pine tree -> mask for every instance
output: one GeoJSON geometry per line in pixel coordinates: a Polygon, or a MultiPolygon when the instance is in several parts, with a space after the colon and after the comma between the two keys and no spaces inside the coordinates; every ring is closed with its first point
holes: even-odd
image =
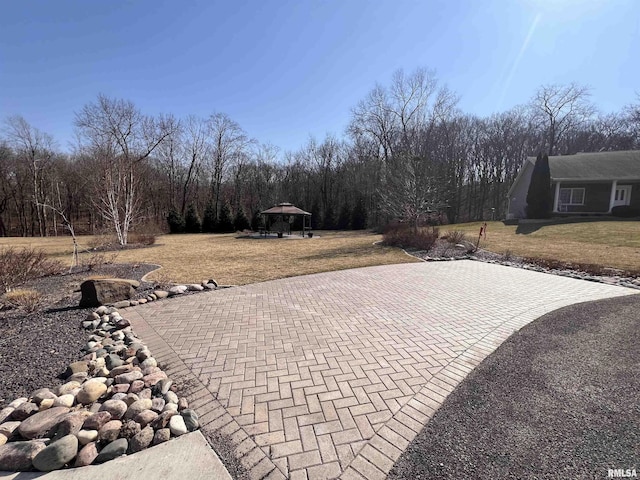
{"type": "Polygon", "coordinates": [[[338,218],[337,225],[337,229],[341,230],[345,230],[349,229],[350,224],[351,220],[351,209],[348,203],[346,201],[342,206],[338,218]]]}
{"type": "Polygon", "coordinates": [[[366,228],[367,222],[367,212],[362,197],[358,197],[353,209],[352,213],[351,222],[351,228],[355,230],[361,230],[366,228]]]}
{"type": "Polygon", "coordinates": [[[526,199],[527,203],[526,211],[527,218],[538,219],[550,218],[552,209],[552,201],[551,182],[549,162],[547,154],[538,153],[532,174],[526,199]]]}
{"type": "Polygon", "coordinates": [[[310,225],[313,230],[318,229],[320,224],[320,210],[319,206],[317,202],[314,202],[310,211],[311,214],[310,225]]]}
{"type": "Polygon", "coordinates": [[[233,221],[234,225],[234,229],[237,231],[241,231],[245,230],[250,229],[250,224],[248,219],[242,208],[243,207],[239,207],[237,211],[233,221]]]}
{"type": "Polygon", "coordinates": [[[185,230],[185,221],[183,217],[175,209],[171,209],[168,215],[167,220],[169,227],[170,233],[183,233],[185,230]]]}
{"type": "Polygon", "coordinates": [[[188,233],[200,233],[202,228],[201,221],[193,204],[190,204],[187,209],[185,216],[185,231],[188,233]]]}
{"type": "Polygon", "coordinates": [[[218,221],[217,230],[220,233],[230,233],[235,231],[234,228],[233,218],[231,212],[229,204],[225,202],[222,207],[218,221]]]}
{"type": "Polygon", "coordinates": [[[213,233],[217,231],[217,217],[213,203],[210,201],[206,206],[202,223],[202,231],[206,233],[213,233]]]}
{"type": "Polygon", "coordinates": [[[322,226],[322,229],[327,230],[334,230],[336,227],[333,208],[331,204],[326,207],[324,214],[322,226]]]}
{"type": "Polygon", "coordinates": [[[263,221],[262,216],[261,216],[259,211],[257,210],[253,213],[251,221],[251,229],[254,231],[258,231],[261,227],[262,229],[263,221]]]}

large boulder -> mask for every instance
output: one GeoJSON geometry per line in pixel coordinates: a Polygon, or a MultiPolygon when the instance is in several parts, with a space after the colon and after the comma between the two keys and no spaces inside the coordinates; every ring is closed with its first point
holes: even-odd
{"type": "Polygon", "coordinates": [[[0,447],[0,471],[27,471],[32,469],[32,463],[33,459],[38,453],[46,448],[46,444],[42,441],[33,441],[11,442],[0,447]]]}
{"type": "Polygon", "coordinates": [[[79,306],[83,308],[92,307],[97,307],[102,305],[111,304],[120,301],[130,299],[134,293],[134,288],[139,287],[139,282],[134,280],[122,279],[91,279],[83,282],[80,286],[82,296],[79,306]]]}
{"type": "Polygon", "coordinates": [[[54,407],[37,413],[23,421],[18,428],[19,433],[23,438],[32,439],[43,437],[69,412],[69,408],[63,407],[54,407]]]}

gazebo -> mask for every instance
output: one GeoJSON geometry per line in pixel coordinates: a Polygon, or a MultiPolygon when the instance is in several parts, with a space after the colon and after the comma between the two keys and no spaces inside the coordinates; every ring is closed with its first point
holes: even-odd
{"type": "Polygon", "coordinates": [[[306,220],[307,217],[311,217],[311,213],[305,211],[297,207],[290,203],[281,203],[276,206],[270,208],[259,213],[263,216],[265,223],[265,229],[260,233],[265,235],[270,232],[276,232],[280,238],[284,233],[291,234],[291,225],[294,221],[296,217],[302,216],[302,234],[303,238],[310,227],[310,221],[308,228],[306,220]]]}

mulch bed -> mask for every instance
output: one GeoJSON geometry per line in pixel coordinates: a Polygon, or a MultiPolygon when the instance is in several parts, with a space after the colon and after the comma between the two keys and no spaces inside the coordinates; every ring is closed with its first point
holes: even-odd
{"type": "MultiPolygon", "coordinates": [[[[81,326],[81,322],[93,308],[81,309],[77,307],[80,301],[79,284],[92,275],[134,279],[140,281],[144,275],[156,269],[156,265],[132,264],[109,264],[94,267],[91,271],[84,270],[69,274],[55,275],[36,279],[20,286],[20,288],[33,289],[42,294],[45,308],[30,314],[18,309],[0,311],[0,408],[11,402],[15,398],[27,396],[33,391],[42,387],[52,387],[63,383],[58,377],[64,372],[68,364],[78,360],[89,335],[81,326]]],[[[136,292],[137,297],[145,297],[154,285],[144,281],[136,292]]]]}
{"type": "Polygon", "coordinates": [[[410,445],[390,472],[389,479],[458,479],[462,478],[495,479],[534,478],[538,479],[607,478],[609,469],[640,469],[640,412],[638,401],[640,389],[640,368],[637,355],[640,342],[640,296],[634,295],[570,306],[547,314],[513,335],[471,373],[448,397],[429,423],[410,445]]]}

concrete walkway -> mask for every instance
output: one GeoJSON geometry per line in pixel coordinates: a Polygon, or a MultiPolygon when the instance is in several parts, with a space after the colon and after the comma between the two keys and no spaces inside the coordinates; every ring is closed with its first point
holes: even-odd
{"type": "Polygon", "coordinates": [[[191,406],[199,412],[205,430],[228,436],[237,457],[253,479],[269,478],[316,479],[340,477],[346,479],[383,479],[401,453],[460,381],[513,332],[549,311],[574,303],[638,293],[634,290],[473,261],[459,261],[373,267],[284,279],[152,303],[126,310],[126,316],[175,381],[186,386],[191,406]]]}

